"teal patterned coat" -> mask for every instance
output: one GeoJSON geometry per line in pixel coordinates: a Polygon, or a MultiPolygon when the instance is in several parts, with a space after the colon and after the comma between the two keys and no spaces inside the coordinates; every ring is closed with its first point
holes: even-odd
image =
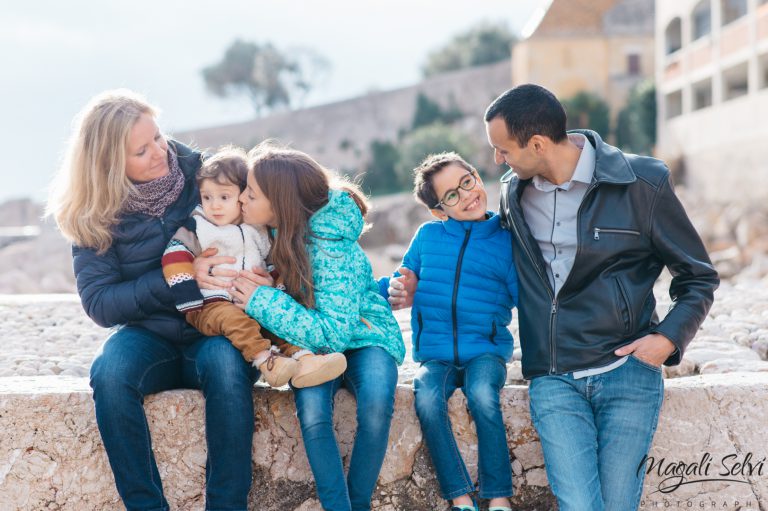
{"type": "Polygon", "coordinates": [[[264,286],[257,288],[247,304],[246,312],[268,330],[292,344],[318,353],[337,352],[371,346],[383,347],[400,365],[404,359],[405,348],[399,327],[386,300],[380,295],[369,260],[357,242],[364,224],[360,210],[348,193],[331,189],[328,203],[310,218],[310,227],[314,234],[307,246],[312,267],[315,296],[315,308],[307,308],[281,290],[264,286]]]}

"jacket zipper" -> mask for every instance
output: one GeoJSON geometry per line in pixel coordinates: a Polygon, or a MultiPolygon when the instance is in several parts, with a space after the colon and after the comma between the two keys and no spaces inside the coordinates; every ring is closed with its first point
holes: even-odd
{"type": "Polygon", "coordinates": [[[600,240],[600,233],[606,233],[621,234],[634,235],[639,236],[640,232],[632,230],[623,229],[605,228],[599,228],[595,227],[593,236],[594,240],[600,240]]]}
{"type": "Polygon", "coordinates": [[[458,329],[457,306],[457,299],[460,275],[463,258],[469,239],[471,232],[471,226],[470,229],[465,232],[465,236],[458,257],[455,275],[454,287],[452,297],[452,316],[453,338],[454,364],[458,366],[459,364],[458,341],[458,329]]]}
{"type": "Polygon", "coordinates": [[[634,322],[633,317],[632,309],[629,302],[628,295],[620,279],[617,277],[615,281],[620,293],[620,299],[623,300],[625,306],[627,310],[628,324],[626,327],[626,331],[631,334],[632,328],[634,322]]]}
{"type": "Polygon", "coordinates": [[[164,218],[162,217],[158,217],[158,219],[161,225],[161,228],[163,232],[164,238],[169,239],[169,233],[168,233],[164,218]]]}
{"type": "Polygon", "coordinates": [[[418,330],[415,341],[415,351],[418,353],[420,345],[420,339],[423,329],[423,321],[421,312],[418,312],[417,317],[417,321],[419,330],[418,330]]]}
{"type": "Polygon", "coordinates": [[[497,342],[495,341],[495,337],[497,333],[497,329],[495,321],[493,321],[492,326],[492,331],[489,339],[492,344],[497,345],[497,342]]]}
{"type": "Polygon", "coordinates": [[[245,270],[245,262],[246,256],[245,258],[246,250],[246,246],[244,233],[241,225],[238,225],[239,230],[241,235],[241,239],[243,244],[243,258],[241,266],[241,270],[245,270]]]}

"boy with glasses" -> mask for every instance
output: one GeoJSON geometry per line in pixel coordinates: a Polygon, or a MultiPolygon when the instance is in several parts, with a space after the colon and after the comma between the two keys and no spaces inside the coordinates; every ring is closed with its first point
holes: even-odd
{"type": "Polygon", "coordinates": [[[420,281],[414,297],[411,319],[413,334],[413,359],[422,364],[414,380],[415,406],[444,498],[452,501],[452,511],[476,511],[478,507],[473,497],[475,485],[468,473],[455,442],[448,413],[447,401],[457,388],[462,389],[477,429],[479,497],[490,499],[489,511],[511,511],[509,498],[513,493],[510,459],[499,396],[506,380],[506,363],[513,354],[513,339],[507,328],[511,320],[511,310],[517,303],[517,274],[510,249],[512,242],[510,233],[501,228],[499,215],[487,211],[487,195],[477,171],[456,153],[441,153],[427,158],[415,171],[414,194],[438,220],[423,224],[416,233],[404,258],[397,277],[380,279],[381,292],[387,297],[390,285],[396,288],[398,279],[414,276],[420,281]]]}

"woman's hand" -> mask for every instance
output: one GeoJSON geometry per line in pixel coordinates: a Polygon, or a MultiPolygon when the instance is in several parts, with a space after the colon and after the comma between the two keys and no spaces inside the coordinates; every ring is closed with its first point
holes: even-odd
{"type": "Polygon", "coordinates": [[[224,289],[230,286],[230,281],[221,279],[216,277],[227,277],[232,278],[238,275],[238,271],[222,268],[216,268],[217,265],[224,264],[233,264],[237,261],[234,257],[222,256],[214,257],[219,250],[215,248],[208,248],[193,260],[194,277],[199,287],[203,289],[224,289]]]}
{"type": "Polygon", "coordinates": [[[243,270],[239,272],[239,276],[232,282],[232,286],[229,291],[233,299],[233,303],[240,308],[244,310],[257,288],[263,286],[274,287],[274,280],[269,273],[265,269],[258,267],[254,267],[252,271],[243,270]]]}

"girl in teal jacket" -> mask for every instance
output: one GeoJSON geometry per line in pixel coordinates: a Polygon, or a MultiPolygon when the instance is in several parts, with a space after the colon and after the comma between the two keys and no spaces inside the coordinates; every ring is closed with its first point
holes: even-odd
{"type": "Polygon", "coordinates": [[[245,223],[269,225],[273,239],[270,259],[279,275],[280,285],[276,289],[269,274],[244,272],[235,280],[232,294],[242,308],[268,330],[292,344],[316,353],[343,352],[347,358],[347,369],[343,375],[327,384],[293,390],[308,459],[316,481],[318,496],[324,509],[336,511],[368,510],[386,449],[393,408],[398,366],[403,361],[405,350],[399,327],[386,300],[381,296],[369,262],[357,241],[363,230],[367,205],[361,191],[347,182],[336,185],[330,173],[303,152],[261,144],[251,152],[248,186],[241,196],[245,223]],[[351,457],[348,478],[344,476],[343,465],[332,427],[333,396],[343,385],[356,397],[358,428],[351,457]]]}

